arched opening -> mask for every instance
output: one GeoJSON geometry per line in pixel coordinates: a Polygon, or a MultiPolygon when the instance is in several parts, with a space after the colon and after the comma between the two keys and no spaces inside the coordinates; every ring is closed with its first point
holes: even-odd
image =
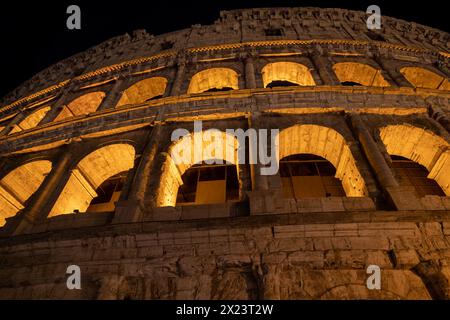
{"type": "Polygon", "coordinates": [[[238,74],[234,70],[227,68],[211,68],[199,72],[194,75],[191,79],[188,90],[187,94],[192,94],[206,92],[226,91],[231,90],[239,89],[238,80],[238,74]]]}
{"type": "Polygon", "coordinates": [[[14,127],[11,131],[10,134],[18,132],[36,127],[42,120],[51,108],[50,106],[49,106],[38,109],[29,115],[15,126],[14,127]]]}
{"type": "Polygon", "coordinates": [[[265,88],[281,87],[286,86],[314,86],[315,82],[312,76],[307,67],[301,64],[292,62],[276,62],[274,63],[270,63],[264,66],[262,70],[262,74],[263,82],[265,88]]]}
{"type": "Polygon", "coordinates": [[[239,177],[237,156],[238,142],[235,136],[216,130],[208,130],[188,135],[173,143],[169,150],[167,158],[163,166],[162,171],[160,187],[157,193],[157,206],[161,207],[179,204],[193,204],[222,203],[239,199],[239,177]]]}
{"type": "Polygon", "coordinates": [[[71,173],[69,179],[50,212],[49,217],[65,214],[83,212],[106,212],[113,211],[115,207],[115,203],[120,196],[121,188],[129,170],[134,167],[135,152],[134,147],[128,144],[119,143],[106,146],[96,150],[82,159],[71,173]]]}
{"type": "MultiPolygon", "coordinates": [[[[343,136],[334,129],[318,125],[296,125],[281,131],[279,137],[279,159],[286,160],[300,160],[304,161],[306,156],[294,157],[298,155],[306,154],[321,157],[319,158],[310,158],[310,160],[318,162],[323,161],[321,158],[332,164],[335,169],[334,177],[340,180],[343,189],[347,197],[362,197],[367,196],[367,188],[357,166],[351,151],[343,136]]],[[[333,171],[324,161],[319,165],[322,166],[324,171],[321,175],[329,174],[333,171]]],[[[326,178],[329,180],[326,184],[330,183],[329,187],[331,191],[336,181],[326,178]]],[[[285,171],[281,174],[292,176],[285,171]]],[[[337,188],[333,193],[338,194],[337,188]]],[[[315,173],[320,174],[320,170],[315,173]]]]}
{"type": "Polygon", "coordinates": [[[445,196],[445,194],[441,188],[435,180],[428,178],[429,172],[425,167],[415,162],[403,157],[399,156],[391,155],[392,164],[392,168],[395,176],[400,186],[414,187],[416,196],[423,197],[429,195],[445,196]]]}
{"type": "Polygon", "coordinates": [[[46,176],[52,170],[52,165],[50,161],[44,160],[37,160],[23,165],[13,170],[0,180],[0,226],[4,225],[6,221],[5,219],[13,216],[19,211],[24,208],[25,203],[34,192],[40,187],[46,176]]]}
{"type": "MultiPolygon", "coordinates": [[[[400,183],[405,183],[404,173],[415,174],[422,179],[412,179],[412,184],[421,185],[428,181],[423,179],[424,172],[422,168],[426,169],[428,179],[433,179],[440,187],[445,195],[450,195],[450,153],[449,149],[450,145],[442,138],[430,131],[409,125],[390,125],[380,129],[380,137],[384,144],[389,155],[393,156],[393,171],[398,175],[400,171],[402,175],[400,183]],[[406,167],[411,166],[412,170],[402,170],[401,165],[406,167]],[[411,162],[421,166],[413,166],[411,162]]],[[[418,195],[424,195],[424,191],[418,191],[418,195]]]]}
{"type": "Polygon", "coordinates": [[[107,212],[114,211],[115,207],[115,203],[119,200],[122,190],[129,172],[130,171],[123,171],[109,178],[102,183],[96,190],[97,196],[92,199],[86,212],[107,212]]]}
{"type": "Polygon", "coordinates": [[[239,199],[239,184],[236,165],[230,163],[218,164],[207,164],[203,162],[190,167],[181,177],[182,183],[178,191],[176,205],[203,204],[225,203],[225,202],[239,199]]]}
{"type": "Polygon", "coordinates": [[[286,157],[280,160],[280,175],[282,181],[283,193],[286,198],[294,198],[296,199],[310,197],[341,197],[345,196],[345,192],[339,179],[335,178],[336,170],[332,164],[324,158],[310,154],[299,154],[286,157]]]}
{"type": "Polygon", "coordinates": [[[147,101],[157,99],[163,97],[166,90],[167,84],[167,79],[163,77],[152,77],[139,81],[132,85],[123,92],[121,97],[119,101],[115,107],[119,107],[125,105],[136,104],[143,103],[147,101]]]}
{"type": "Polygon", "coordinates": [[[390,85],[384,78],[381,73],[381,71],[369,65],[361,63],[351,62],[341,62],[333,65],[333,69],[338,79],[342,85],[351,86],[359,85],[366,86],[388,87],[390,85]]]}
{"type": "Polygon", "coordinates": [[[445,78],[440,75],[428,70],[424,68],[416,67],[404,67],[399,70],[407,80],[409,82],[415,87],[418,88],[436,89],[443,90],[450,90],[450,84],[449,80],[445,78]]]}
{"type": "Polygon", "coordinates": [[[83,95],[75,99],[71,102],[63,107],[62,111],[58,115],[55,119],[55,121],[59,121],[68,118],[76,116],[84,115],[95,112],[100,105],[105,96],[105,92],[94,92],[83,95]]]}

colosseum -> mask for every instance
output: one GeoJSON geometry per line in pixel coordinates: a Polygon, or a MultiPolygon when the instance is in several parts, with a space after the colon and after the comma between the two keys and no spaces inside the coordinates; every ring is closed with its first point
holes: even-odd
{"type": "Polygon", "coordinates": [[[423,25],[383,16],[382,30],[367,30],[367,13],[340,9],[298,8],[263,8],[223,11],[213,25],[195,25],[186,29],[153,37],[143,29],[107,41],[60,62],[35,75],[0,101],[0,299],[228,299],[450,299],[450,34],[423,25]],[[265,133],[268,141],[277,129],[278,173],[271,175],[260,174],[267,166],[255,152],[250,135],[243,140],[229,134],[228,129],[265,133]],[[212,128],[221,133],[210,143],[227,139],[222,153],[182,163],[173,160],[173,149],[188,150],[212,128]],[[78,266],[82,289],[68,287],[69,267],[78,266]],[[368,266],[379,266],[381,288],[370,288],[368,266]],[[181,128],[188,133],[174,141],[172,133],[181,128]],[[203,132],[194,131],[196,121],[202,121],[203,132]],[[244,160],[238,150],[246,151],[244,160]]]}

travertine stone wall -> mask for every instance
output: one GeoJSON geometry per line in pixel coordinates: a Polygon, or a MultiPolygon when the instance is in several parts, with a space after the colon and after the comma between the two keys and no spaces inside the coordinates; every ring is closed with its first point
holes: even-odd
{"type": "Polygon", "coordinates": [[[413,213],[399,212],[393,217],[392,213],[382,212],[351,214],[314,214],[249,217],[190,223],[145,223],[92,230],[82,229],[49,233],[1,242],[1,265],[0,294],[1,298],[128,299],[378,299],[448,299],[450,295],[448,262],[450,254],[450,222],[448,212],[438,212],[432,220],[425,210],[413,213]],[[82,272],[82,290],[67,290],[65,269],[71,264],[80,265],[82,272]],[[368,290],[366,269],[371,263],[382,267],[382,290],[368,290]]]}

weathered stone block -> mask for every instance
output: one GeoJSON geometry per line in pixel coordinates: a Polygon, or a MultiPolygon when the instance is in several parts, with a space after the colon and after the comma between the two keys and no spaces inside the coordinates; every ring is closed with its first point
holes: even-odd
{"type": "Polygon", "coordinates": [[[420,261],[418,254],[415,250],[398,250],[394,249],[393,252],[395,259],[396,266],[399,268],[403,268],[408,269],[412,268],[421,262],[420,261]]]}

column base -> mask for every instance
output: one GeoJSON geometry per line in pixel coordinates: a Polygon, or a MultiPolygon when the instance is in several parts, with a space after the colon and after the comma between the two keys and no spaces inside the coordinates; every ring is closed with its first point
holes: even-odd
{"type": "Polygon", "coordinates": [[[415,194],[415,187],[397,186],[395,187],[387,187],[386,189],[391,200],[397,210],[402,210],[406,211],[411,210],[422,210],[423,208],[419,198],[415,194]]]}
{"type": "Polygon", "coordinates": [[[124,201],[120,201],[116,203],[116,207],[114,217],[112,222],[113,224],[137,222],[142,221],[144,214],[144,210],[142,209],[142,205],[140,201],[134,200],[126,200],[124,201]]]}
{"type": "Polygon", "coordinates": [[[261,191],[251,191],[247,192],[249,198],[250,206],[250,215],[275,214],[283,214],[292,212],[292,207],[289,199],[283,198],[281,190],[263,190],[261,191]]]}

